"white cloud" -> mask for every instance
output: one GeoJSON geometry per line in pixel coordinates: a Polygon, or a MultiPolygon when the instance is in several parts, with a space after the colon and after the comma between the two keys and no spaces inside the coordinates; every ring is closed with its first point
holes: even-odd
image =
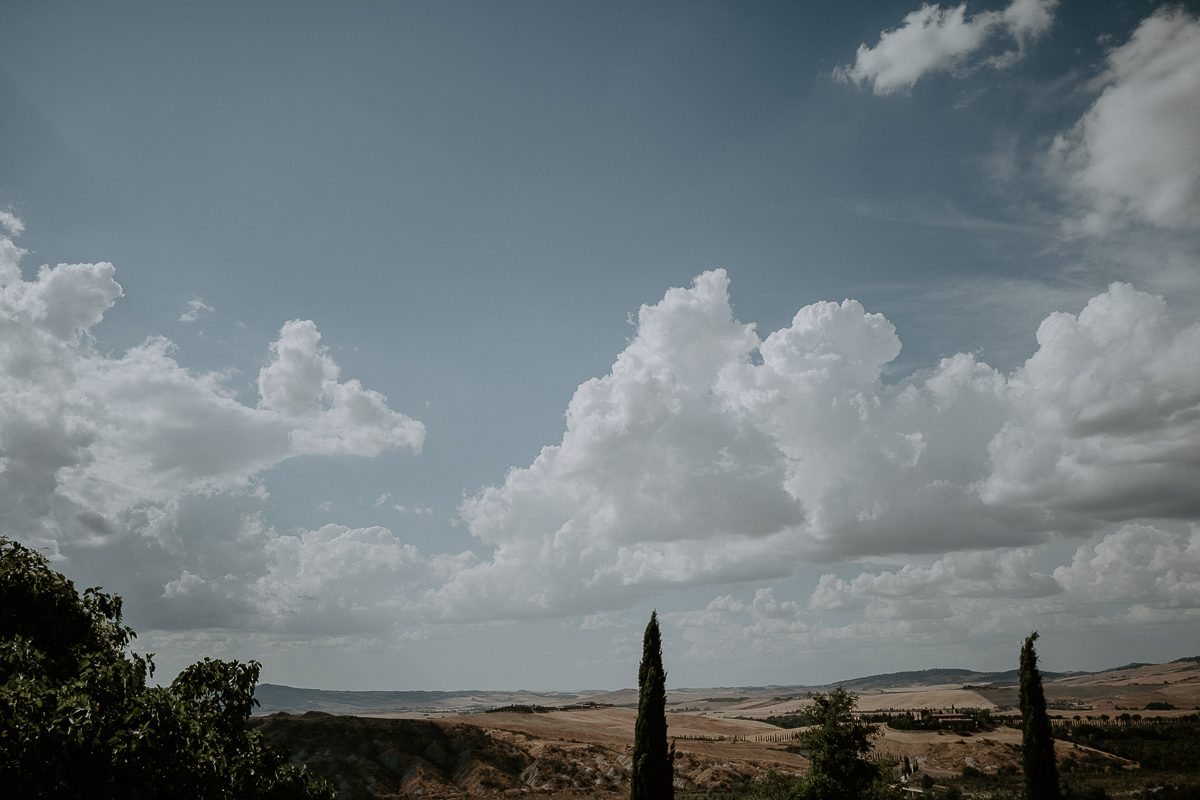
{"type": "Polygon", "coordinates": [[[1200,498],[1194,489],[1200,485],[1200,323],[1184,324],[1171,318],[1163,300],[1137,291],[1127,284],[1113,284],[1109,291],[1092,299],[1079,315],[1052,313],[1038,328],[1039,351],[1009,381],[1014,413],[989,446],[994,467],[983,488],[983,500],[993,505],[1020,504],[1060,512],[1059,521],[1072,514],[1086,521],[1095,519],[1126,520],[1138,517],[1200,518],[1200,498]]]}
{"type": "MultiPolygon", "coordinates": [[[[1008,377],[961,353],[890,387],[880,383],[881,370],[901,348],[891,323],[854,302],[818,303],[800,310],[790,326],[760,340],[753,327],[733,319],[723,271],[699,276],[691,289],[672,289],[659,304],[641,308],[637,333],[608,375],[581,384],[567,411],[567,432],[559,445],[546,447],[529,468],[511,470],[502,485],[486,488],[462,503],[460,516],[494,555],[453,577],[429,598],[433,611],[449,619],[572,614],[620,607],[669,587],[765,580],[791,575],[811,560],[1020,547],[1044,541],[1055,532],[1087,533],[1106,523],[1148,517],[1196,518],[1200,464],[1200,326],[1173,320],[1161,300],[1116,283],[1078,314],[1052,314],[1039,329],[1039,351],[1008,377]]],[[[826,609],[862,604],[848,588],[824,583],[816,603],[826,609]]],[[[1024,594],[1045,583],[1023,584],[1012,575],[996,592],[1024,594]]],[[[877,602],[873,615],[902,613],[877,602]]]]}
{"type": "Polygon", "coordinates": [[[21,234],[25,228],[23,222],[10,211],[0,211],[0,226],[3,226],[11,235],[15,236],[21,234]]]}
{"type": "Polygon", "coordinates": [[[1144,613],[1151,609],[1162,615],[1178,610],[1200,610],[1200,527],[1192,523],[1189,533],[1174,533],[1146,525],[1128,524],[1116,532],[1079,548],[1070,564],[1054,570],[1054,578],[1073,599],[1093,607],[1115,604],[1136,604],[1144,613]]]}
{"type": "Polygon", "coordinates": [[[1081,545],[1066,564],[1042,567],[1048,556],[1046,547],[947,554],[928,566],[908,565],[894,571],[865,572],[848,579],[825,573],[802,610],[793,603],[786,614],[772,613],[773,589],[759,588],[753,603],[744,603],[729,595],[715,597],[704,610],[663,615],[691,645],[688,657],[705,660],[736,659],[747,653],[789,653],[957,642],[961,645],[989,644],[998,639],[1016,642],[1033,626],[1047,634],[1061,634],[1131,624],[1179,623],[1200,620],[1200,526],[1172,530],[1132,523],[1081,545]]]}
{"type": "Polygon", "coordinates": [[[262,530],[253,509],[263,494],[261,472],[297,455],[374,455],[394,447],[420,451],[425,431],[422,424],[388,408],[384,397],[353,380],[340,382],[338,367],[318,344],[320,336],[312,322],[295,320],[284,325],[258,380],[262,397],[256,407],[240,403],[227,385],[228,372],[192,372],[175,361],[175,345],[157,336],[115,358],[93,347],[89,333],[122,294],[110,263],[42,266],[34,280],[22,280],[18,261],[23,252],[6,237],[0,237],[0,525],[6,534],[68,560],[85,575],[127,575],[136,603],[165,625],[230,624],[236,616],[250,613],[245,585],[267,569],[273,532],[262,530]]]}
{"type": "Polygon", "coordinates": [[[391,531],[380,527],[353,529],[337,525],[327,525],[316,531],[304,531],[297,535],[270,535],[265,547],[269,570],[251,586],[251,604],[274,628],[291,633],[355,634],[393,630],[401,619],[400,613],[411,601],[404,598],[405,588],[426,581],[429,568],[416,548],[398,540],[391,531]]]}
{"type": "MultiPolygon", "coordinates": [[[[422,555],[386,529],[337,526],[280,535],[258,516],[263,470],[297,455],[374,455],[391,448],[420,449],[425,429],[355,381],[343,381],[313,322],[286,322],[258,378],[259,403],[239,403],[223,373],[196,373],[179,365],[171,342],[155,337],[117,357],[97,353],[87,334],[122,293],[108,264],[58,265],[22,281],[13,245],[0,292],[0,522],[7,531],[97,574],[130,575],[133,602],[144,596],[153,628],[262,631],[292,639],[384,636],[438,622],[583,616],[585,630],[621,623],[610,613],[673,587],[786,580],[812,562],[919,553],[940,555],[932,566],[822,579],[806,604],[763,586],[751,601],[724,596],[676,621],[711,654],[737,643],[766,651],[805,642],[816,648],[851,639],[925,637],[944,630],[1000,630],[1005,612],[1074,613],[1070,598],[1100,597],[1108,579],[1133,581],[1123,613],[1148,618],[1195,612],[1194,541],[1158,520],[1196,521],[1200,450],[1200,324],[1171,317],[1163,301],[1116,283],[1078,314],[1052,314],[1039,328],[1037,354],[1007,377],[968,354],[955,355],[892,386],[881,383],[882,370],[901,350],[893,325],[853,300],[802,307],[788,326],[765,337],[733,317],[725,272],[708,272],[640,310],[636,333],[607,375],[582,383],[569,404],[563,441],[464,501],[458,512],[487,555],[422,555]],[[1134,524],[1093,543],[1067,568],[1038,570],[1030,549],[1060,530],[1082,534],[1134,524]],[[1171,562],[1180,566],[1173,578],[1150,579],[1171,562]],[[853,616],[848,626],[828,622],[838,614],[853,616]],[[1141,562],[1124,552],[1145,545],[1141,562]]],[[[402,512],[432,515],[432,507],[395,505],[402,512]]]]}
{"type": "Polygon", "coordinates": [[[459,574],[436,597],[448,615],[500,614],[554,614],[603,609],[609,603],[625,605],[628,597],[670,585],[721,581],[787,569],[776,557],[784,535],[803,520],[803,511],[785,489],[786,461],[765,432],[741,423],[715,389],[724,370],[745,363],[759,343],[752,327],[732,319],[724,272],[700,275],[692,289],[671,289],[660,304],[641,308],[637,334],[606,376],[581,384],[567,410],[567,431],[560,445],[547,447],[528,469],[512,469],[502,487],[490,487],[465,501],[459,511],[472,533],[496,550],[492,559],[459,574]]]}
{"type": "Polygon", "coordinates": [[[955,553],[944,556],[929,567],[907,566],[895,572],[863,573],[847,582],[826,574],[810,600],[809,610],[814,612],[861,607],[866,618],[888,618],[916,621],[936,610],[935,618],[956,619],[965,614],[974,618],[974,625],[997,627],[1006,617],[1022,623],[1034,616],[1066,615],[1075,624],[1107,625],[1115,614],[1126,614],[1136,605],[1148,622],[1150,612],[1160,622],[1182,613],[1200,611],[1200,528],[1193,524],[1189,530],[1172,531],[1132,522],[1111,533],[1093,538],[1076,551],[1070,563],[1042,572],[1037,567],[1037,551],[1025,548],[1004,552],[955,553]],[[827,602],[833,593],[846,600],[840,607],[827,602]]]}
{"type": "Polygon", "coordinates": [[[188,302],[189,310],[183,313],[179,318],[179,322],[195,322],[205,313],[210,314],[215,313],[215,309],[209,305],[205,304],[201,298],[197,297],[188,302]]]}
{"type": "Polygon", "coordinates": [[[297,454],[375,456],[389,448],[408,447],[419,454],[426,431],[421,423],[389,409],[384,396],[377,392],[365,389],[357,379],[339,383],[340,369],[319,343],[321,336],[312,320],[293,320],[282,327],[279,340],[269,346],[276,359],[260,371],[258,384],[261,397],[259,409],[277,414],[292,425],[289,435],[291,446],[297,454]]]}
{"type": "Polygon", "coordinates": [[[1142,222],[1168,229],[1194,229],[1200,226],[1200,117],[1200,20],[1180,9],[1163,8],[1142,22],[1128,42],[1109,51],[1106,70],[1095,83],[1102,91],[1094,103],[1070,132],[1057,138],[1052,151],[1053,161],[1062,170],[1075,198],[1086,211],[1072,227],[1090,233],[1103,233],[1128,222],[1142,222]]]}
{"type": "Polygon", "coordinates": [[[984,63],[997,68],[1007,67],[1022,57],[1026,46],[1049,30],[1053,22],[1057,0],[1015,0],[1003,11],[983,12],[967,18],[966,3],[948,9],[927,3],[907,15],[899,28],[884,31],[875,47],[859,45],[854,66],[837,68],[834,73],[837,78],[857,85],[870,84],[877,96],[910,90],[921,77],[935,71],[959,71],[967,68],[968,60],[999,34],[1005,34],[1017,44],[1017,50],[1009,50],[986,59],[984,63]]]}
{"type": "Polygon", "coordinates": [[[618,619],[612,612],[602,612],[585,616],[580,626],[580,630],[595,630],[607,628],[623,628],[628,626],[628,622],[618,619]]]}

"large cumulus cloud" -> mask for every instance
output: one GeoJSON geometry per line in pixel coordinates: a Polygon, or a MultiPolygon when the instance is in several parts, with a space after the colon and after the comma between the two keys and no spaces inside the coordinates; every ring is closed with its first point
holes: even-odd
{"type": "MultiPolygon", "coordinates": [[[[892,323],[850,299],[801,307],[789,326],[765,336],[734,317],[724,271],[707,272],[639,311],[637,331],[608,374],[580,385],[567,410],[565,435],[536,459],[465,499],[458,511],[482,553],[423,555],[390,530],[336,525],[281,535],[262,514],[263,471],[297,454],[371,456],[391,448],[421,449],[424,428],[354,380],[344,380],[311,321],[287,322],[259,374],[257,402],[243,402],[229,389],[226,373],[197,373],[177,364],[172,343],[155,337],[117,357],[98,353],[88,334],[122,293],[110,264],[59,265],[22,280],[17,246],[3,237],[0,247],[0,513],[5,530],[92,575],[122,575],[155,629],[254,631],[299,639],[396,635],[398,624],[597,615],[677,587],[735,584],[761,587],[753,603],[727,597],[697,616],[677,619],[687,630],[731,631],[769,645],[978,628],[1000,625],[997,609],[1075,613],[1055,599],[1099,594],[1116,569],[1099,557],[1157,541],[1140,574],[1146,580],[1167,563],[1189,563],[1196,545],[1178,527],[1196,522],[1200,447],[1200,323],[1175,317],[1163,300],[1118,283],[1077,313],[1054,313],[1039,328],[1037,352],[1007,376],[968,354],[957,354],[891,385],[880,376],[902,346],[892,323]],[[823,579],[806,604],[776,598],[765,584],[790,579],[813,564],[916,555],[934,566],[823,579]],[[1036,547],[1062,533],[1089,539],[1092,553],[1059,570],[1034,564],[1036,547]],[[829,625],[822,614],[861,616],[850,625],[829,625]]],[[[1189,614],[1196,580],[1189,567],[1164,583],[1174,607],[1153,592],[1131,597],[1122,613],[1189,614]]]]}
{"type": "Polygon", "coordinates": [[[637,334],[606,376],[581,384],[567,411],[567,433],[526,468],[512,469],[502,485],[487,487],[462,503],[461,518],[495,555],[467,568],[430,596],[433,608],[448,617],[554,615],[617,607],[669,587],[760,581],[794,574],[807,562],[900,554],[963,552],[1032,546],[1057,533],[1087,534],[1111,522],[1143,518],[1194,519],[1200,448],[1200,325],[1171,317],[1163,300],[1116,283],[1078,314],[1052,314],[1039,329],[1039,349],[1024,366],[1005,376],[966,353],[949,358],[894,385],[882,384],[881,370],[901,349],[893,325],[855,302],[819,303],[800,309],[790,326],[760,339],[754,327],[733,318],[724,271],[701,274],[690,289],[671,289],[660,303],[640,309],[637,334]]]}

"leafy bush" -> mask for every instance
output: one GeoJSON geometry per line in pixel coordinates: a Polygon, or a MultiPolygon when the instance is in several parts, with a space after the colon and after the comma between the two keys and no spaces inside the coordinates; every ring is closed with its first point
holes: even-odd
{"type": "Polygon", "coordinates": [[[129,650],[136,633],[122,624],[121,598],[90,588],[79,596],[72,582],[50,568],[46,557],[0,536],[0,781],[8,797],[123,798],[195,797],[270,800],[334,797],[328,785],[310,783],[305,774],[286,765],[286,755],[271,747],[261,734],[246,729],[261,665],[205,659],[185,669],[169,687],[151,687],[145,682],[153,673],[152,657],[142,657],[129,650]]]}

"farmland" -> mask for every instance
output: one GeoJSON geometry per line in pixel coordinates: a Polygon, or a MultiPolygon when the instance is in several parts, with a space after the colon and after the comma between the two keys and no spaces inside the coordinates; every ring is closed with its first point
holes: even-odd
{"type": "MultiPolygon", "coordinates": [[[[534,794],[543,797],[620,796],[626,792],[637,694],[630,689],[613,692],[320,692],[267,685],[260,688],[263,711],[252,721],[264,734],[293,751],[293,760],[330,779],[346,797],[534,794]]],[[[918,720],[922,712],[967,711],[983,721],[983,729],[897,730],[881,724],[873,756],[898,761],[906,758],[932,781],[961,783],[966,791],[982,780],[999,797],[1020,766],[1020,731],[1005,724],[1015,713],[1015,675],[952,669],[859,678],[843,683],[859,694],[859,711],[875,720],[899,714],[918,720]]],[[[668,691],[668,729],[677,751],[676,784],[681,793],[727,792],[755,784],[772,772],[785,778],[802,774],[808,765],[796,739],[802,728],[786,729],[772,723],[784,718],[803,720],[808,692],[829,687],[769,687],[678,689],[668,691]]],[[[1048,674],[1045,686],[1056,730],[1094,722],[1098,729],[1125,724],[1139,723],[1167,722],[1196,713],[1200,700],[1200,663],[1187,659],[1169,664],[1134,665],[1098,673],[1048,674]]],[[[1136,762],[1062,734],[1055,751],[1065,771],[1088,780],[1158,780],[1136,762]]]]}

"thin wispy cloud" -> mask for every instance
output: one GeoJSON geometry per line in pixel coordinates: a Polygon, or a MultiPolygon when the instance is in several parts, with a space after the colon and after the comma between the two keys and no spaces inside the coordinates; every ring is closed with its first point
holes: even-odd
{"type": "Polygon", "coordinates": [[[179,318],[179,322],[194,322],[204,315],[210,315],[215,313],[215,309],[205,303],[198,297],[188,302],[188,310],[183,313],[179,318]]]}

